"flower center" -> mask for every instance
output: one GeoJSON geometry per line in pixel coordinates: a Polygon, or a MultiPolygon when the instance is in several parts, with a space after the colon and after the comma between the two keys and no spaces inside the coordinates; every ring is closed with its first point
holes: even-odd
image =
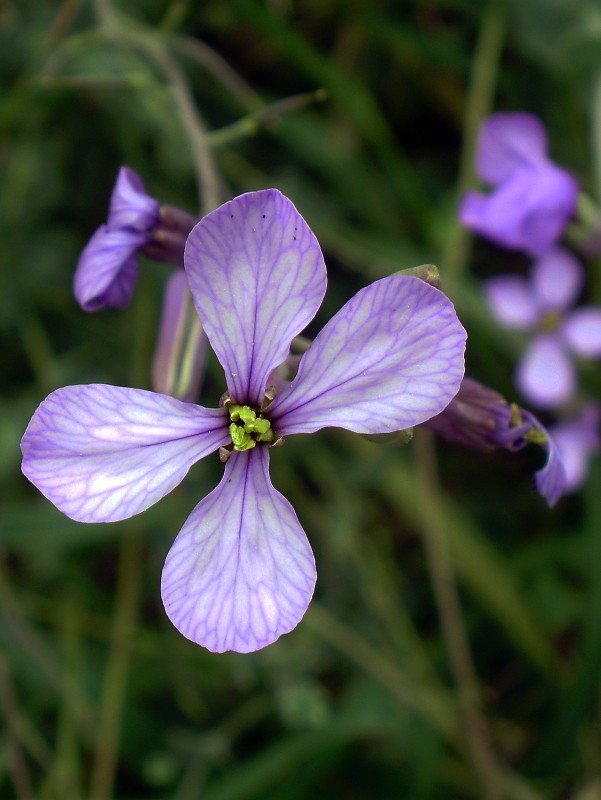
{"type": "Polygon", "coordinates": [[[561,313],[555,310],[549,310],[543,314],[539,321],[539,329],[543,332],[551,332],[556,330],[559,328],[562,321],[562,317],[561,313]]]}
{"type": "Polygon", "coordinates": [[[249,406],[244,406],[232,403],[227,406],[231,421],[229,429],[234,449],[241,452],[254,448],[258,442],[265,443],[272,443],[276,436],[269,420],[264,417],[249,406]]]}

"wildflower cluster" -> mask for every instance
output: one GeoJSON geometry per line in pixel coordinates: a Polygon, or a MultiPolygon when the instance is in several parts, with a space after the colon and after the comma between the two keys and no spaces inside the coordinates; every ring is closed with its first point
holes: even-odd
{"type": "Polygon", "coordinates": [[[547,155],[547,137],[542,123],[534,116],[524,113],[497,113],[485,120],[480,133],[476,162],[477,175],[493,188],[492,193],[468,192],[460,205],[459,216],[464,225],[487,239],[512,250],[521,250],[534,257],[529,277],[518,274],[493,277],[486,282],[484,292],[493,316],[505,327],[528,333],[531,337],[517,366],[515,376],[517,388],[530,405],[560,416],[560,423],[549,429],[566,471],[567,490],[575,490],[585,480],[587,458],[599,448],[597,425],[599,414],[595,401],[581,395],[575,359],[601,358],[601,307],[576,305],[585,288],[586,272],[582,261],[560,241],[564,237],[571,238],[585,256],[594,253],[599,241],[599,214],[591,215],[591,202],[582,198],[577,181],[564,169],[553,163],[547,155]],[[582,208],[588,209],[586,219],[577,219],[582,208]]]}

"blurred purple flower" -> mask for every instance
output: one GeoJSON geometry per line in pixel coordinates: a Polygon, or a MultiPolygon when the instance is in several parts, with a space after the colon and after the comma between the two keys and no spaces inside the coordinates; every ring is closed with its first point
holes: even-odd
{"type": "Polygon", "coordinates": [[[111,197],[107,224],[100,226],[93,235],[80,256],[74,278],[74,294],[81,307],[87,311],[95,311],[107,307],[124,308],[130,301],[137,278],[139,251],[153,259],[183,265],[183,254],[186,237],[197,220],[186,212],[171,206],[162,206],[158,201],[147,194],[139,176],[129,167],[121,167],[111,197]]]}
{"type": "Polygon", "coordinates": [[[65,514],[83,522],[105,522],[127,518],[149,507],[179,484],[193,463],[218,449],[226,462],[223,480],[192,512],[167,556],[162,579],[162,598],[171,621],[186,637],[212,650],[250,652],[269,644],[298,625],[312,597],[316,576],[312,551],[291,504],[272,486],[269,474],[270,446],[295,433],[312,433],[329,425],[363,433],[380,433],[411,427],[440,412],[457,392],[462,377],[465,334],[452,305],[440,291],[413,277],[387,277],[362,289],[325,326],[302,357],[295,378],[278,392],[268,383],[269,375],[287,359],[292,339],[310,322],[320,306],[326,287],[326,269],[317,239],[289,200],[274,189],[241,195],[206,216],[193,230],[186,245],[185,264],[195,305],[212,347],[224,368],[228,392],[221,408],[209,409],[146,391],[105,385],[73,386],[56,390],[39,406],[22,439],[24,474],[65,514]]]}
{"type": "Polygon", "coordinates": [[[476,158],[476,170],[479,177],[494,188],[488,196],[472,190],[463,197],[459,212],[460,221],[466,227],[502,246],[525,251],[535,256],[542,256],[557,242],[576,207],[579,189],[577,182],[568,172],[558,167],[547,158],[547,137],[542,123],[532,114],[516,113],[495,113],[484,121],[480,133],[476,158]]]}
{"type": "Polygon", "coordinates": [[[585,277],[581,264],[566,250],[556,248],[534,263],[529,281],[519,276],[500,276],[488,280],[485,286],[485,293],[494,316],[508,328],[536,332],[517,367],[516,384],[528,401],[540,408],[551,409],[567,401],[575,389],[576,375],[570,354],[591,358],[601,356],[601,307],[581,307],[571,311],[567,311],[581,291],[585,277]]]}
{"type": "Polygon", "coordinates": [[[563,462],[563,455],[553,435],[529,412],[513,404],[509,404],[504,397],[492,389],[470,378],[464,378],[457,394],[441,414],[428,420],[424,425],[446,440],[484,452],[492,452],[497,449],[504,449],[515,453],[529,444],[541,445],[547,454],[546,465],[535,473],[535,480],[538,491],[552,507],[566,490],[566,474],[563,462]]]}
{"type": "Polygon", "coordinates": [[[568,421],[560,422],[549,431],[555,442],[566,472],[566,492],[573,492],[579,489],[585,481],[590,457],[598,452],[601,447],[601,440],[599,434],[600,410],[596,404],[589,403],[576,418],[568,421]]]}

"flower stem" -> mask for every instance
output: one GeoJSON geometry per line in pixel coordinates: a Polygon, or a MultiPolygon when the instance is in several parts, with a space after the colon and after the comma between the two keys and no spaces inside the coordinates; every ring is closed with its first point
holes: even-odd
{"type": "Polygon", "coordinates": [[[101,697],[89,800],[111,800],[117,762],[117,756],[125,691],[129,669],[138,608],[141,582],[141,549],[137,533],[132,532],[124,535],[121,542],[119,570],[115,614],[111,633],[110,648],[101,697]]]}
{"type": "MultiPolygon", "coordinates": [[[[471,79],[467,97],[463,123],[463,146],[460,158],[457,186],[458,199],[470,188],[474,178],[474,160],[479,129],[483,119],[491,110],[505,28],[503,12],[499,0],[490,0],[483,17],[473,62],[471,79]]],[[[449,285],[457,281],[465,270],[469,253],[470,233],[455,221],[448,237],[441,261],[444,276],[449,285]]]]}
{"type": "Polygon", "coordinates": [[[414,437],[418,484],[421,496],[422,532],[437,607],[454,677],[457,684],[466,742],[476,772],[480,780],[485,800],[501,800],[502,770],[496,758],[481,705],[479,688],[463,621],[453,568],[445,537],[444,524],[440,514],[440,491],[437,478],[433,433],[422,428],[418,428],[414,437]]]}
{"type": "Polygon", "coordinates": [[[5,721],[6,757],[8,769],[15,789],[15,796],[20,800],[34,800],[32,785],[24,755],[22,750],[16,725],[16,721],[20,716],[17,700],[14,694],[8,666],[4,658],[0,655],[0,710],[5,721]]]}

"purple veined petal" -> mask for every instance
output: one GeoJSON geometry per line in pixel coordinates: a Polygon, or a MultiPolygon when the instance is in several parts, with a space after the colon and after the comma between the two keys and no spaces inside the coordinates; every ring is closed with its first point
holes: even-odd
{"type": "Polygon", "coordinates": [[[185,272],[177,269],[172,274],[166,285],[158,337],[152,365],[152,384],[155,391],[176,397],[187,402],[191,402],[196,399],[201,386],[208,341],[194,309],[185,272]]]}
{"type": "Polygon", "coordinates": [[[528,164],[537,164],[546,159],[547,139],[545,130],[539,119],[531,114],[519,112],[502,112],[493,114],[484,120],[480,132],[476,160],[476,167],[479,177],[488,183],[495,185],[509,178],[514,171],[528,164]]]}
{"type": "Polygon", "coordinates": [[[318,335],[302,358],[297,376],[275,399],[268,412],[277,434],[310,433],[327,426],[343,427],[360,433],[383,433],[401,430],[418,424],[441,412],[458,391],[464,370],[465,331],[458,320],[453,305],[443,293],[415,277],[393,276],[377,281],[358,292],[330,321],[318,335]]]}
{"type": "Polygon", "coordinates": [[[38,407],[22,439],[23,473],[61,511],[71,518],[84,522],[110,522],[131,517],[152,505],[178,485],[195,462],[226,444],[229,439],[227,415],[221,409],[207,409],[144,390],[97,384],[65,387],[52,392],[38,407]]]}
{"type": "Polygon", "coordinates": [[[507,327],[522,330],[532,329],[538,320],[539,310],[530,285],[523,277],[514,275],[505,275],[489,279],[484,286],[484,293],[493,314],[498,321],[507,327]]]}
{"type": "Polygon", "coordinates": [[[326,286],[326,269],[317,239],[291,202],[278,191],[272,189],[242,195],[208,214],[192,231],[186,244],[184,261],[196,307],[210,342],[224,368],[230,396],[237,402],[261,405],[268,374],[286,358],[291,341],[312,319],[322,301],[326,286]]]}
{"type": "Polygon", "coordinates": [[[554,310],[563,310],[569,307],[576,299],[581,291],[584,284],[585,276],[584,270],[578,259],[565,249],[557,247],[553,249],[536,261],[532,268],[532,283],[533,291],[541,311],[554,310]]]}
{"type": "Polygon", "coordinates": [[[137,277],[138,262],[136,253],[147,240],[146,234],[124,229],[112,229],[102,225],[93,235],[80,256],[74,276],[74,294],[81,307],[87,311],[95,311],[106,307],[123,308],[130,302],[137,277]]]}
{"type": "Polygon", "coordinates": [[[563,322],[562,333],[564,338],[571,348],[577,355],[589,358],[596,358],[601,356],[601,307],[582,307],[570,313],[563,322]]]}
{"type": "Polygon", "coordinates": [[[532,340],[525,352],[518,366],[516,373],[516,384],[521,392],[528,401],[539,408],[550,409],[560,405],[568,400],[572,394],[575,386],[575,374],[573,365],[563,346],[559,337],[553,334],[539,336],[532,340]]]}
{"type": "Polygon", "coordinates": [[[259,446],[251,451],[233,454],[226,463],[223,481],[192,512],[168,554],[162,576],[162,596],[167,614],[175,626],[184,636],[214,652],[252,652],[270,644],[296,626],[304,614],[313,594],[316,578],[314,558],[305,534],[291,505],[272,485],[269,475],[269,449],[259,446]]]}
{"type": "Polygon", "coordinates": [[[109,228],[129,228],[141,232],[148,232],[158,225],[160,221],[159,213],[160,205],[158,201],[147,194],[142,181],[138,174],[130,168],[125,166],[120,168],[111,197],[108,220],[109,228]]]}

